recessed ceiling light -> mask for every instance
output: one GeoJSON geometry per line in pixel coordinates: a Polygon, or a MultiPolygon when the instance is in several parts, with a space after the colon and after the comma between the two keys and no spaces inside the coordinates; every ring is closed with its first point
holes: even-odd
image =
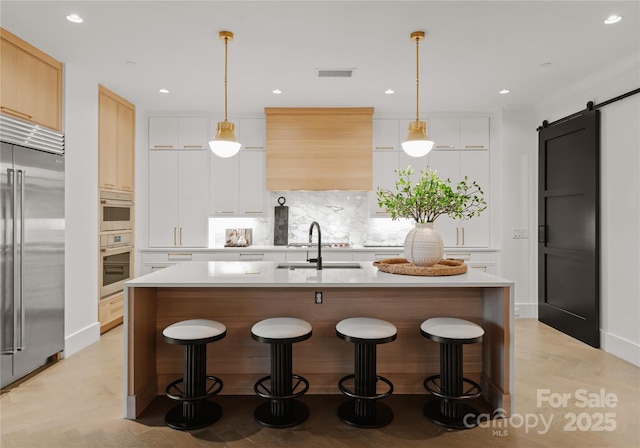
{"type": "Polygon", "coordinates": [[[283,92],[279,89],[276,89],[271,92],[277,95],[281,94],[283,92]]]}
{"type": "Polygon", "coordinates": [[[501,94],[506,94],[510,93],[510,90],[508,89],[503,89],[498,92],[501,94]]]}
{"type": "Polygon", "coordinates": [[[384,91],[384,93],[389,95],[394,93],[394,90],[390,89],[388,89],[384,91]]]}
{"type": "Polygon", "coordinates": [[[83,21],[83,19],[77,14],[73,13],[68,15],[67,14],[66,19],[69,21],[73,23],[82,23],[83,21]]]}
{"type": "Polygon", "coordinates": [[[160,90],[159,88],[159,92],[165,94],[170,92],[169,90],[165,88],[161,88],[160,90]]]}
{"type": "Polygon", "coordinates": [[[616,15],[611,15],[605,20],[604,21],[605,24],[612,24],[620,22],[622,20],[622,16],[616,15]]]}

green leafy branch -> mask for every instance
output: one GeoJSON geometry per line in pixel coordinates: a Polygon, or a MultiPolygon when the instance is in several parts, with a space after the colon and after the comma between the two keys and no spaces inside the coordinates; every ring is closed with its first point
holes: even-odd
{"type": "Polygon", "coordinates": [[[453,218],[462,219],[469,219],[478,215],[487,208],[483,191],[476,181],[470,182],[467,175],[453,188],[449,179],[443,180],[439,178],[433,170],[421,171],[419,179],[415,182],[410,179],[414,171],[411,166],[404,170],[395,170],[399,177],[395,184],[396,192],[378,188],[377,193],[378,205],[388,213],[395,220],[401,217],[414,219],[417,223],[434,222],[440,215],[447,215],[453,218]]]}

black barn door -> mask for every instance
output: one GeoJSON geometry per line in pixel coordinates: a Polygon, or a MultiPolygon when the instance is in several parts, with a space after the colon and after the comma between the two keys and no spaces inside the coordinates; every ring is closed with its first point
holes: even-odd
{"type": "Polygon", "coordinates": [[[600,346],[599,327],[600,301],[599,266],[599,112],[593,109],[573,119],[540,129],[539,135],[538,266],[538,312],[540,321],[594,347],[600,346]]]}

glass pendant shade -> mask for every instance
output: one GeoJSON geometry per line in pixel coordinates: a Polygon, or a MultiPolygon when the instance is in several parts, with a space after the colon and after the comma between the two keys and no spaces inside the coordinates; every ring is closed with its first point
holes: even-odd
{"type": "Polygon", "coordinates": [[[434,142],[430,140],[427,134],[427,129],[426,122],[417,120],[409,123],[409,132],[405,141],[401,144],[402,148],[409,156],[416,157],[421,157],[430,152],[434,145],[434,142]]]}
{"type": "Polygon", "coordinates": [[[210,149],[218,156],[225,158],[231,157],[237,154],[241,146],[236,137],[234,131],[234,123],[227,121],[217,122],[217,132],[215,138],[209,142],[210,149]]]}

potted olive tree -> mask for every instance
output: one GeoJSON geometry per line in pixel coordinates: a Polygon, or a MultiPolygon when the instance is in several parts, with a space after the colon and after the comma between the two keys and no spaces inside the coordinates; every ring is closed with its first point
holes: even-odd
{"type": "Polygon", "coordinates": [[[420,176],[416,181],[412,181],[411,177],[414,171],[411,166],[404,170],[394,170],[398,175],[398,179],[395,183],[395,191],[386,190],[378,188],[377,193],[378,204],[385,211],[390,214],[392,219],[405,218],[413,219],[417,226],[408,233],[404,243],[404,250],[405,258],[411,263],[417,266],[431,266],[439,262],[443,256],[443,242],[441,236],[433,227],[434,222],[440,215],[446,215],[456,219],[469,219],[478,215],[487,208],[482,189],[475,181],[469,181],[466,175],[454,188],[449,179],[443,180],[438,177],[435,171],[429,169],[420,172],[420,176]]]}

